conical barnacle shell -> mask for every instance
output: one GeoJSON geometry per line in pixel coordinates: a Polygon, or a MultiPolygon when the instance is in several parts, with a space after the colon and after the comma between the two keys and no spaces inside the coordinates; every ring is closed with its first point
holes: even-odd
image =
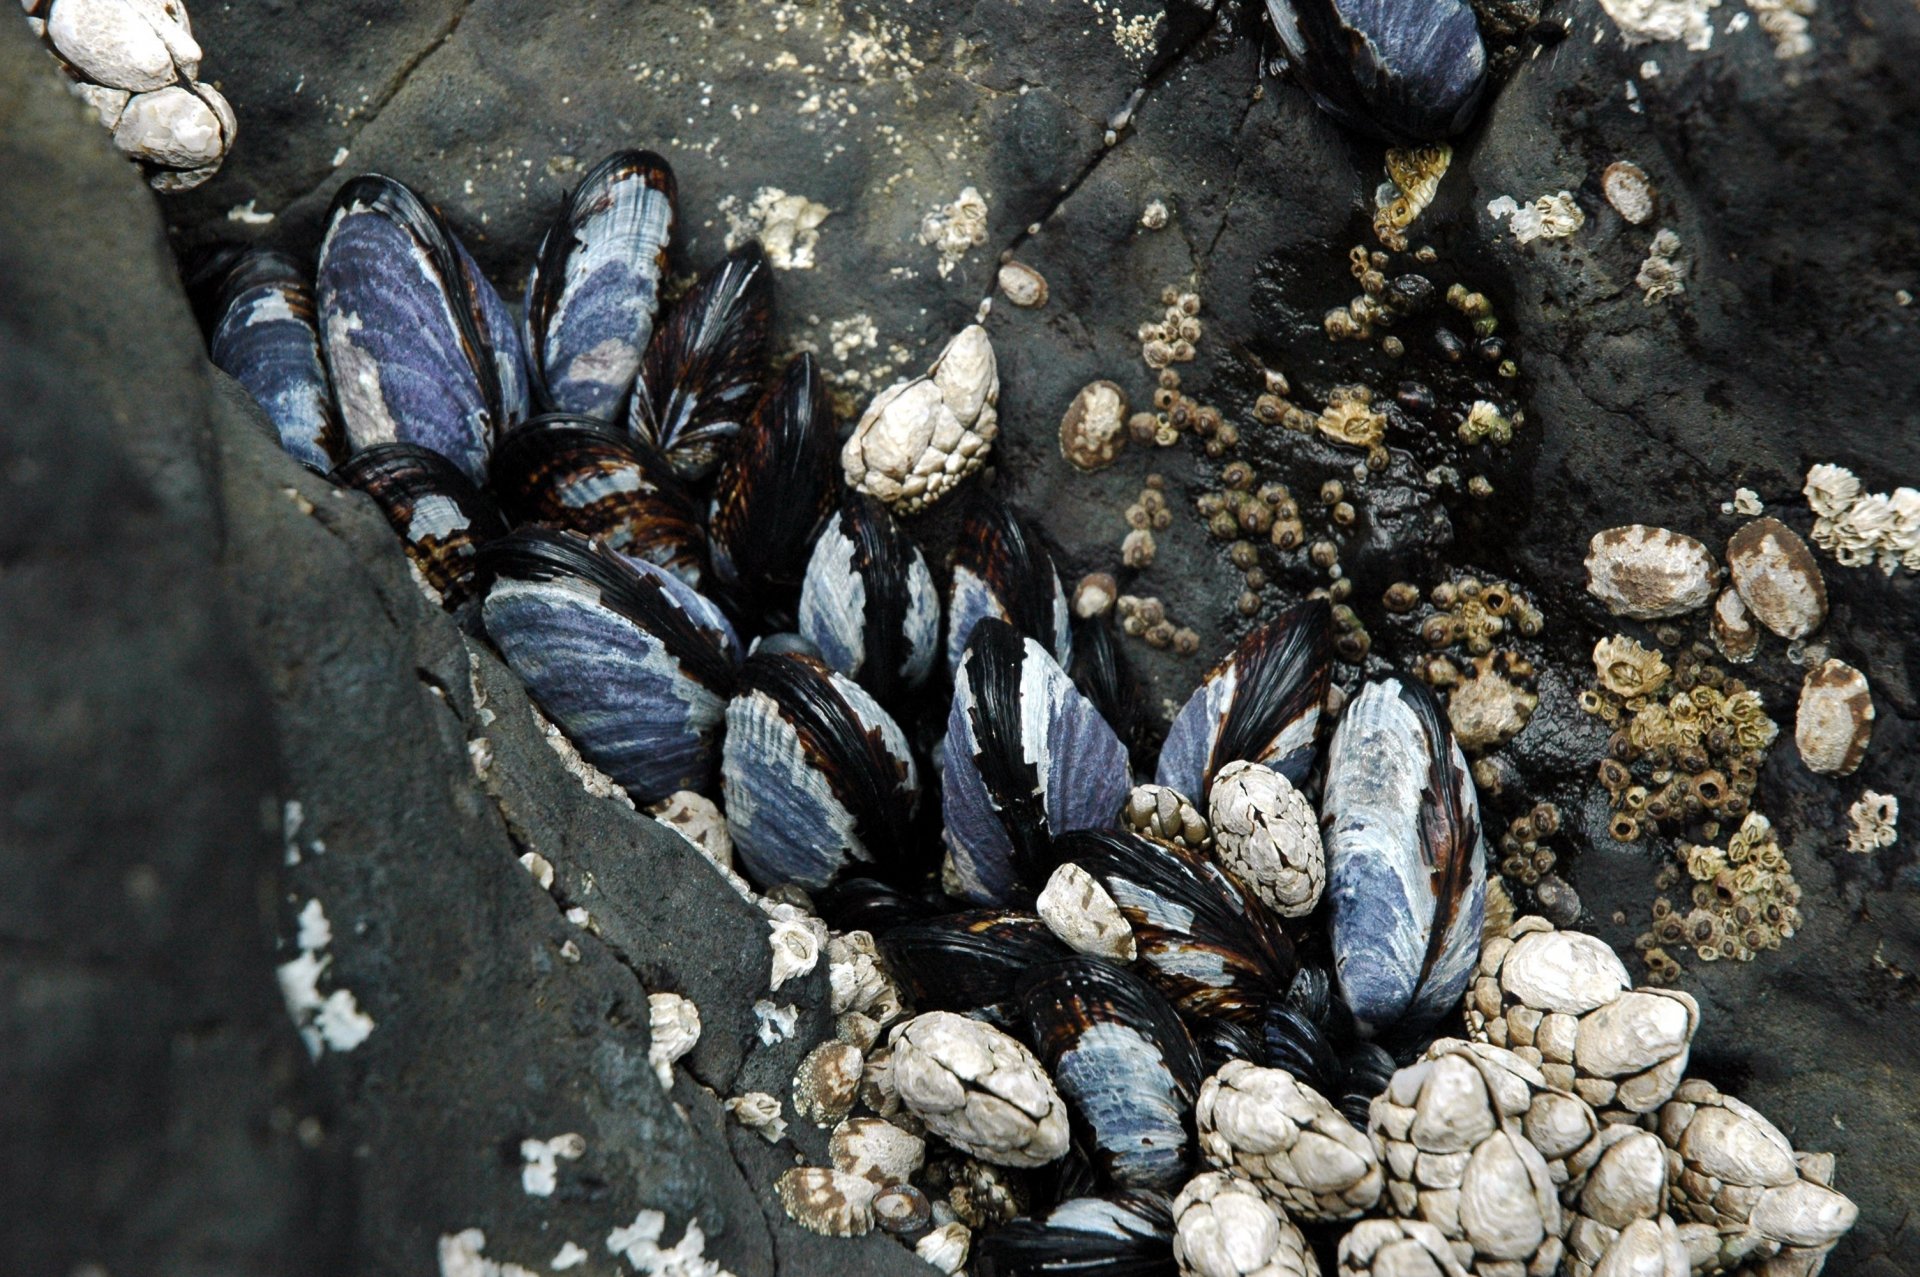
{"type": "Polygon", "coordinates": [[[961,526],[956,546],[947,618],[947,654],[949,671],[956,674],[976,624],[989,617],[1004,621],[1028,637],[1038,640],[1062,666],[1071,658],[1072,631],[1066,598],[1051,558],[1032,530],[1002,502],[984,493],[973,498],[961,526]]]}
{"type": "Polygon", "coordinates": [[[749,242],[734,250],[704,274],[653,330],[635,382],[628,420],[630,430],[663,452],[683,478],[697,478],[709,472],[758,399],[758,382],[767,353],[772,309],[771,266],[758,242],[749,242]]]}
{"type": "Polygon", "coordinates": [[[362,450],[340,466],[332,476],[336,482],[358,489],[371,497],[401,540],[417,582],[448,609],[456,609],[476,595],[485,583],[478,552],[482,546],[507,532],[494,503],[439,453],[413,444],[388,443],[362,450]]]}
{"type": "Polygon", "coordinates": [[[651,152],[624,149],[601,159],[570,194],[544,237],[526,286],[524,339],[534,398],[542,408],[615,422],[630,392],[651,337],[675,214],[676,184],[667,162],[651,152]]]}
{"type": "Polygon", "coordinates": [[[808,656],[787,655],[752,657],[741,670],[738,693],[728,705],[722,763],[722,791],[738,859],[749,876],[765,887],[790,882],[811,888],[823,887],[853,863],[873,860],[902,846],[920,793],[917,770],[903,734],[889,715],[861,687],[808,656]]]}
{"type": "Polygon", "coordinates": [[[1201,1151],[1211,1165],[1246,1179],[1295,1218],[1314,1223],[1353,1219],[1374,1207],[1385,1181],[1379,1159],[1367,1135],[1359,1131],[1316,1090],[1283,1071],[1235,1059],[1202,1085],[1196,1110],[1201,1151]]]}
{"type": "Polygon", "coordinates": [[[925,1140],[879,1117],[850,1117],[838,1124],[829,1140],[829,1154],[837,1169],[861,1176],[881,1185],[904,1184],[925,1162],[925,1140]]]}
{"type": "Polygon", "coordinates": [[[1210,673],[1177,714],[1160,753],[1155,780],[1160,784],[1193,796],[1209,794],[1214,777],[1230,762],[1245,760],[1267,764],[1296,784],[1304,783],[1314,759],[1332,665],[1331,612],[1327,602],[1315,600],[1296,606],[1253,632],[1210,673]]]}
{"type": "MultiPolygon", "coordinates": [[[[1641,1219],[1628,1224],[1610,1243],[1592,1268],[1592,1277],[1689,1277],[1693,1271],[1687,1249],[1674,1222],[1665,1215],[1654,1219],[1641,1219]]],[[[1569,1268],[1575,1277],[1584,1277],[1585,1270],[1573,1263],[1569,1268]]]]}
{"type": "Polygon", "coordinates": [[[322,344],[347,439],[355,449],[395,440],[421,444],[444,455],[477,484],[485,481],[486,460],[495,436],[526,413],[527,391],[519,338],[507,309],[439,212],[398,181],[371,174],[346,182],[334,196],[319,256],[315,298],[322,344]]]}
{"type": "Polygon", "coordinates": [[[1024,1277],[1029,1274],[1072,1272],[1093,1274],[1164,1273],[1171,1264],[1174,1229],[1169,1199],[1160,1192],[1132,1190],[1097,1196],[1075,1197],[1060,1203],[1041,1218],[1018,1218],[977,1238],[971,1271],[981,1277],[1024,1277]]]}
{"type": "Polygon", "coordinates": [[[1200,1060],[1185,1026],[1156,989],[1122,968],[1092,958],[1074,957],[1030,972],[1021,982],[1016,995],[1028,1036],[1063,1097],[1081,1137],[1078,1141],[1110,1186],[1169,1189],[1187,1180],[1194,1166],[1193,1106],[1200,1083],[1200,1060]]]}
{"type": "Polygon", "coordinates": [[[842,450],[842,464],[847,485],[910,514],[932,505],[984,464],[997,432],[998,376],[991,344],[983,327],[971,324],[952,339],[923,377],[897,383],[875,396],[842,450]]]}
{"type": "Polygon", "coordinates": [[[1307,799],[1281,774],[1256,762],[1236,761],[1221,769],[1209,796],[1209,823],[1212,829],[1214,854],[1223,866],[1284,918],[1305,917],[1317,906],[1326,881],[1325,857],[1316,814],[1307,799]]]}
{"type": "Polygon", "coordinates": [[[831,458],[836,429],[827,390],[811,354],[798,355],[758,401],[728,450],[717,481],[710,520],[714,572],[725,594],[736,601],[737,609],[770,629],[792,625],[814,534],[834,501],[831,458]]]}
{"type": "Polygon", "coordinates": [[[1436,701],[1424,685],[1396,677],[1369,683],[1347,706],[1329,752],[1321,814],[1327,854],[1335,968],[1343,994],[1360,1024],[1375,1033],[1399,1023],[1413,1028],[1431,1022],[1459,1001],[1478,955],[1487,871],[1476,791],[1463,756],[1436,701]]]}
{"type": "Polygon", "coordinates": [[[595,548],[574,535],[536,530],[521,530],[489,546],[481,561],[496,577],[482,609],[487,634],[528,687],[529,693],[568,735],[586,760],[603,770],[640,802],[654,802],[678,790],[710,787],[728,695],[733,691],[738,645],[723,617],[709,601],[663,570],[595,548]]]}
{"type": "Polygon", "coordinates": [[[1137,956],[1137,945],[1127,920],[1105,888],[1081,867],[1069,861],[1057,867],[1036,900],[1036,910],[1051,932],[1075,952],[1128,964],[1137,956]]]}
{"type": "Polygon", "coordinates": [[[1098,881],[1119,907],[1135,936],[1140,970],[1188,1018],[1222,1017],[1245,1021],[1255,1019],[1265,1005],[1284,996],[1297,970],[1293,946],[1276,918],[1212,862],[1197,853],[1117,832],[1083,831],[1057,838],[1053,852],[1059,861],[1076,863],[1098,881]]]}
{"type": "Polygon", "coordinates": [[[776,1184],[776,1192],[789,1218],[812,1231],[830,1236],[859,1236],[869,1232],[873,1225],[872,1203],[879,1189],[871,1180],[833,1168],[815,1167],[796,1167],[781,1175],[776,1184]]]}
{"type": "Polygon", "coordinates": [[[164,5],[146,0],[61,0],[46,11],[46,37],[60,57],[89,82],[137,92],[159,89],[180,79],[192,80],[198,72],[202,51],[192,35],[185,7],[177,3],[164,5]]]}
{"type": "Polygon", "coordinates": [[[1368,1219],[1355,1224],[1340,1241],[1337,1258],[1337,1277],[1467,1277],[1466,1271],[1455,1261],[1450,1244],[1437,1228],[1421,1221],[1402,1219],[1368,1219]]]}
{"type": "Polygon", "coordinates": [[[705,536],[695,507],[664,458],[631,435],[585,416],[549,414],[533,418],[509,431],[494,450],[490,464],[491,487],[513,519],[579,533],[629,557],[645,560],[666,570],[698,589],[706,558],[705,536]]]}
{"type": "Polygon", "coordinates": [[[1175,1256],[1182,1277],[1318,1277],[1319,1267],[1313,1251],[1297,1227],[1244,1182],[1219,1172],[1206,1172],[1191,1179],[1175,1198],[1173,1208],[1176,1223],[1175,1256]]]}
{"type": "Polygon", "coordinates": [[[1043,921],[1034,914],[994,909],[981,909],[894,926],[880,940],[880,946],[917,1007],[923,1010],[973,1011],[1011,1000],[1019,979],[1033,967],[1069,956],[1070,951],[1054,936],[1043,921]]]}
{"type": "Polygon", "coordinates": [[[981,1160],[1008,1166],[1039,1166],[1055,1160],[1067,1152],[1069,1127],[1066,1107],[1038,1061],[1022,1044],[985,1024],[949,1012],[937,1011],[920,1015],[895,1029],[890,1037],[892,1082],[902,1103],[935,1134],[981,1160]]]}
{"type": "Polygon", "coordinates": [[[858,494],[850,494],[815,539],[799,596],[798,628],[831,667],[859,682],[883,702],[924,683],[938,654],[941,607],[925,558],[881,504],[858,494]]]}
{"type": "Polygon", "coordinates": [[[942,797],[946,844],[962,896],[977,903],[1006,904],[1042,885],[1050,866],[1049,847],[1061,833],[1112,825],[1130,780],[1125,748],[1041,644],[990,616],[976,626],[957,674],[945,748],[942,797]]]}
{"type": "Polygon", "coordinates": [[[221,279],[216,306],[218,316],[209,339],[210,360],[244,386],[273,423],[283,448],[302,464],[323,474],[346,456],[345,438],[334,404],[319,343],[311,283],[305,270],[289,254],[256,248],[242,254],[221,279]]]}
{"type": "Polygon", "coordinates": [[[1485,82],[1486,57],[1472,9],[1461,0],[1406,7],[1386,0],[1268,0],[1267,11],[1286,51],[1291,71],[1323,110],[1350,127],[1396,142],[1438,140],[1464,130],[1476,112],[1485,82]]]}

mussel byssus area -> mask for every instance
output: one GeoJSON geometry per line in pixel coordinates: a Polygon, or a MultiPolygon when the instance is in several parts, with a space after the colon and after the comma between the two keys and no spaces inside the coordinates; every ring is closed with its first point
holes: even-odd
{"type": "Polygon", "coordinates": [[[7,1271],[692,1277],[1799,1277],[1919,1273],[1905,1213],[1920,1173],[1920,884],[1900,808],[1920,809],[1920,450],[1903,408],[1920,392],[1912,315],[1917,12],[1887,0],[1023,0],[724,0],[712,5],[221,6],[182,0],[31,0],[0,56],[0,626],[9,686],[0,728],[0,849],[21,848],[0,923],[7,1271]]]}

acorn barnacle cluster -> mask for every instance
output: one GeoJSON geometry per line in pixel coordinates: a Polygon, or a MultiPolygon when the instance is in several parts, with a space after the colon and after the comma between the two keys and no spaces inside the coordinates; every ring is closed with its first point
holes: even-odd
{"type": "Polygon", "coordinates": [[[1554,803],[1542,801],[1527,812],[1515,817],[1500,837],[1498,867],[1503,876],[1524,885],[1535,886],[1555,870],[1558,855],[1548,843],[1561,829],[1560,813],[1554,803]]]}
{"type": "Polygon", "coordinates": [[[1328,599],[1333,605],[1336,653],[1342,660],[1356,664],[1364,660],[1371,641],[1356,611],[1348,603],[1354,585],[1341,566],[1339,547],[1332,536],[1357,524],[1359,511],[1342,479],[1328,479],[1305,505],[1284,482],[1261,482],[1254,464],[1243,459],[1230,462],[1220,470],[1221,487],[1196,498],[1196,508],[1214,539],[1228,543],[1228,559],[1242,574],[1244,588],[1234,603],[1241,616],[1256,616],[1262,609],[1262,592],[1271,584],[1267,563],[1263,558],[1262,539],[1281,556],[1304,550],[1308,567],[1328,577],[1328,584],[1310,591],[1310,597],[1328,599]],[[1308,543],[1308,517],[1323,521],[1324,535],[1308,543]]]}
{"type": "Polygon", "coordinates": [[[1809,469],[1802,489],[1816,517],[1811,534],[1812,541],[1846,566],[1878,565],[1888,576],[1901,569],[1920,572],[1920,490],[1899,486],[1891,494],[1867,493],[1858,477],[1845,467],[1819,463],[1809,469]]]}
{"type": "Polygon", "coordinates": [[[1678,973],[1667,949],[1691,950],[1701,961],[1750,961],[1762,951],[1777,948],[1800,927],[1802,891],[1765,815],[1750,811],[1722,847],[1683,842],[1675,850],[1678,864],[1665,868],[1657,881],[1663,890],[1684,889],[1677,902],[1664,894],[1653,901],[1651,929],[1640,937],[1640,946],[1658,975],[1668,980],[1678,973]]]}

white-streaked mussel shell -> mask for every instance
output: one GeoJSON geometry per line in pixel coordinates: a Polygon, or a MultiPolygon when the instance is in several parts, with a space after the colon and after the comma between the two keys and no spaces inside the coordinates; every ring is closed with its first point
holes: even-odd
{"type": "Polygon", "coordinates": [[[571,534],[532,529],[514,533],[486,549],[481,561],[495,576],[482,609],[485,631],[533,696],[588,760],[623,786],[639,804],[653,803],[683,789],[710,790],[727,700],[734,687],[739,644],[718,608],[664,569],[605,551],[571,534]]]}
{"type": "Polygon", "coordinates": [[[830,666],[861,683],[883,701],[925,683],[939,650],[940,601],[924,555],[879,502],[852,493],[815,539],[800,596],[798,626],[830,666]]]}
{"type": "Polygon", "coordinates": [[[1070,831],[1113,827],[1130,787],[1126,747],[1041,644],[995,618],[978,623],[957,674],[944,755],[943,812],[949,857],[963,897],[979,903],[1003,904],[1038,891],[1051,869],[1046,853],[1052,838],[1070,831]]]}
{"type": "Polygon", "coordinates": [[[815,659],[797,654],[755,655],[741,671],[739,691],[726,710],[727,727],[722,764],[722,791],[737,858],[747,875],[764,888],[791,882],[814,890],[827,886],[848,867],[899,853],[919,798],[919,776],[903,733],[886,711],[859,685],[815,659]]]}
{"type": "Polygon", "coordinates": [[[1473,9],[1463,0],[1429,0],[1415,5],[1396,0],[1268,0],[1267,10],[1295,74],[1323,110],[1350,127],[1397,142],[1438,140],[1462,131],[1473,119],[1485,89],[1487,61],[1473,9]]]}
{"type": "Polygon", "coordinates": [[[1063,668],[1070,663],[1072,643],[1071,616],[1065,593],[1050,555],[1030,528],[1000,500],[982,493],[972,504],[962,522],[955,553],[948,611],[947,658],[950,671],[956,674],[975,625],[991,616],[1040,641],[1063,668]]]}
{"type": "Polygon", "coordinates": [[[256,248],[243,254],[223,276],[216,305],[217,317],[208,342],[211,361],[245,387],[273,424],[283,448],[305,466],[324,474],[346,456],[345,439],[333,401],[317,332],[312,286],[305,270],[289,254],[256,248]]]}
{"type": "Polygon", "coordinates": [[[1343,995],[1362,1027],[1377,1034],[1399,1023],[1410,1029],[1430,1023],[1459,1002],[1477,959],[1485,905],[1486,865],[1477,795],[1463,754],[1451,735],[1444,712],[1424,685],[1398,676],[1369,683],[1346,707],[1330,750],[1322,804],[1336,972],[1343,995]]]}
{"type": "Polygon", "coordinates": [[[493,501],[440,454],[418,445],[388,442],[360,451],[339,466],[330,476],[335,482],[368,494],[401,540],[417,582],[449,611],[459,610],[485,584],[479,557],[482,547],[507,532],[493,501]]]}

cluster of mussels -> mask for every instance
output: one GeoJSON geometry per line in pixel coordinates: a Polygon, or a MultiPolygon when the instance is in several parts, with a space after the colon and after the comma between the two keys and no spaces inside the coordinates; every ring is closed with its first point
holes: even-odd
{"type": "MultiPolygon", "coordinates": [[[[253,392],[299,459],[371,494],[400,534],[423,586],[494,646],[580,753],[640,803],[713,812],[754,886],[827,922],[841,1040],[816,1049],[795,1085],[800,1115],[835,1122],[834,1167],[795,1168],[779,1187],[794,1217],[826,1232],[888,1226],[950,1273],[1313,1273],[1337,1243],[1340,1272],[1373,1274],[1723,1271],[1748,1258],[1822,1254],[1852,1212],[1761,1118],[1708,1088],[1675,1097],[1698,1011],[1684,994],[1634,992],[1605,945],[1526,920],[1482,952],[1487,857],[1473,780],[1441,706],[1419,680],[1387,676],[1363,686],[1328,732],[1333,620],[1327,600],[1308,600],[1256,630],[1206,676],[1171,723],[1151,785],[1134,784],[1132,691],[1104,619],[1076,626],[1053,563],[1031,530],[1001,502],[977,492],[962,523],[943,602],[926,558],[890,509],[920,510],[979,468],[992,435],[998,375],[978,328],[959,336],[925,378],[883,391],[843,447],[844,487],[832,475],[839,435],[819,373],[805,354],[764,385],[771,284],[758,247],[736,249],[654,324],[674,213],[673,178],[656,156],[623,151],[591,171],[545,238],[519,328],[437,211],[388,178],[351,180],[334,201],[312,290],[285,255],[255,252],[223,264],[212,356],[253,392]]],[[[755,1095],[730,1108],[777,1136],[777,1099],[755,1095]]]]}

